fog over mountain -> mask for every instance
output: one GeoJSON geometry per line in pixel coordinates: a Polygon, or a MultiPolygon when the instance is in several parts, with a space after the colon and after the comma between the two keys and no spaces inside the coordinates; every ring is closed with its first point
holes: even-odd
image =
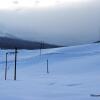
{"type": "MultiPolygon", "coordinates": [[[[84,43],[88,43],[99,40],[100,36],[100,10],[99,12],[100,6],[100,1],[98,0],[88,0],[90,1],[86,3],[74,4],[73,2],[71,6],[66,5],[66,4],[62,6],[56,6],[44,8],[28,8],[20,7],[12,10],[6,9],[0,9],[0,31],[5,33],[6,32],[23,39],[35,41],[43,41],[47,43],[54,44],[63,45],[67,46],[68,45],[74,45],[84,43]]],[[[19,1],[18,3],[14,2],[16,5],[21,2],[19,1]]]]}

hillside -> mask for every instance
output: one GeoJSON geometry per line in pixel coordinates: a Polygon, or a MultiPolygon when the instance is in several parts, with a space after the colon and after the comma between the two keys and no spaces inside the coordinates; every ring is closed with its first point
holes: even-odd
{"type": "MultiPolygon", "coordinates": [[[[1,50],[0,63],[0,100],[68,100],[99,100],[100,98],[99,96],[93,96],[92,94],[100,95],[100,87],[99,89],[100,81],[100,44],[98,43],[99,44],[93,43],[95,44],[79,45],[80,46],[65,47],[53,49],[47,49],[42,50],[42,54],[40,57],[40,51],[38,50],[19,50],[18,56],[17,69],[17,81],[13,81],[14,60],[14,56],[13,55],[9,55],[8,57],[9,61],[8,68],[8,74],[7,81],[4,81],[4,77],[5,57],[5,53],[7,50],[1,50]],[[48,58],[48,60],[49,74],[46,73],[46,67],[47,63],[46,62],[48,58]]],[[[9,50],[8,51],[12,51],[13,50],[9,50]]]]}
{"type": "MultiPolygon", "coordinates": [[[[16,49],[14,48],[23,49],[29,49],[27,50],[40,49],[41,47],[41,42],[34,41],[30,41],[17,38],[6,37],[2,37],[1,35],[0,40],[0,48],[3,49],[16,49]]],[[[59,46],[51,44],[44,43],[44,45],[43,43],[44,47],[42,46],[44,48],[55,48],[59,46]]]]}

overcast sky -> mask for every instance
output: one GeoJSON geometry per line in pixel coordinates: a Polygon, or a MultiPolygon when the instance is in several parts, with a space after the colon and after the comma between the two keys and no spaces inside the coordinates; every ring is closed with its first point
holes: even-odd
{"type": "Polygon", "coordinates": [[[3,33],[7,32],[14,35],[24,39],[40,41],[42,40],[46,42],[51,43],[63,45],[78,44],[82,43],[86,43],[97,40],[100,38],[100,0],[37,0],[14,0],[0,0],[0,32],[4,32],[3,33]]]}

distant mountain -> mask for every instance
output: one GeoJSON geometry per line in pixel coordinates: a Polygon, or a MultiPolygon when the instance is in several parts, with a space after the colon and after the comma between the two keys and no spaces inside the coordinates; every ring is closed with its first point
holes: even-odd
{"type": "Polygon", "coordinates": [[[100,43],[100,40],[96,41],[93,43],[100,43]]]}
{"type": "Polygon", "coordinates": [[[38,41],[30,41],[21,39],[9,33],[5,32],[5,33],[0,31],[0,48],[3,49],[12,49],[16,48],[21,49],[36,49],[45,48],[43,49],[49,48],[53,48],[58,47],[58,46],[50,44],[37,42],[38,41]]]}
{"type": "Polygon", "coordinates": [[[6,33],[0,31],[0,37],[4,37],[13,38],[19,38],[11,34],[6,32],[6,33]]]}
{"type": "Polygon", "coordinates": [[[7,35],[2,36],[4,35],[0,36],[0,48],[3,49],[12,49],[16,48],[21,49],[36,49],[45,48],[43,49],[50,48],[55,48],[60,46],[50,44],[44,43],[33,41],[29,41],[20,39],[16,37],[14,37],[14,36],[7,33],[5,34],[7,35]]]}

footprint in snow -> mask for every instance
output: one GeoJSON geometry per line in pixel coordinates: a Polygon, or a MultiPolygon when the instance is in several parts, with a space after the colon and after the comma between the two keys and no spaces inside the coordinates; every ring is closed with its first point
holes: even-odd
{"type": "Polygon", "coordinates": [[[56,84],[55,82],[51,82],[53,83],[49,83],[49,86],[52,86],[56,84]]]}
{"type": "Polygon", "coordinates": [[[80,83],[74,83],[72,84],[67,84],[64,86],[73,87],[83,85],[80,83]]]}
{"type": "Polygon", "coordinates": [[[89,96],[94,97],[100,97],[100,94],[92,94],[89,96]]]}

